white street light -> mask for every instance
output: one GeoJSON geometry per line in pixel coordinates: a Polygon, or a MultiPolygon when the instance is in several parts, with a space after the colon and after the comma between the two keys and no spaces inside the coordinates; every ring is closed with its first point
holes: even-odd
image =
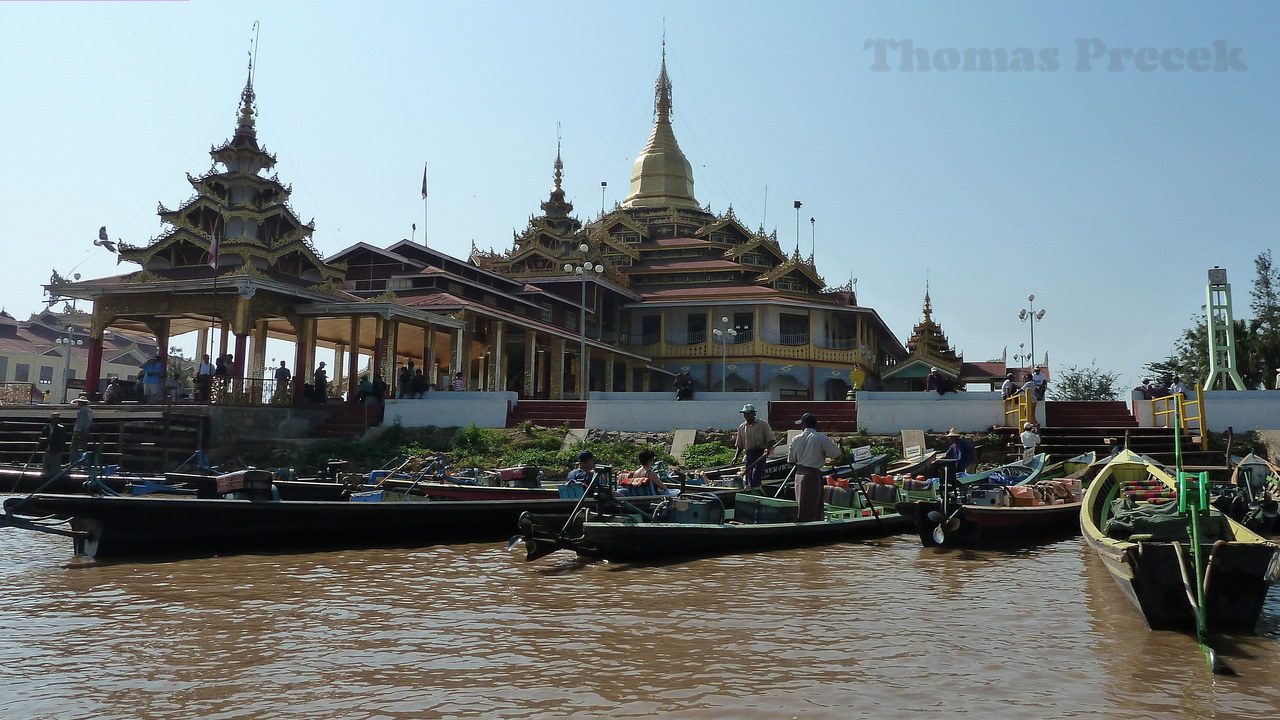
{"type": "Polygon", "coordinates": [[[722,393],[726,392],[727,380],[727,344],[733,342],[738,334],[735,329],[727,327],[729,320],[728,316],[722,316],[721,321],[725,326],[725,329],[717,328],[713,330],[713,334],[722,345],[722,393]]]}
{"type": "Polygon", "coordinates": [[[602,264],[594,264],[585,260],[586,255],[590,247],[584,243],[579,246],[578,251],[583,257],[583,262],[581,266],[576,267],[568,263],[564,264],[563,269],[565,273],[576,274],[581,278],[580,323],[580,400],[586,400],[589,386],[589,363],[586,352],[586,301],[585,297],[586,279],[590,276],[599,276],[603,274],[604,268],[602,264]]]}
{"type": "Polygon", "coordinates": [[[1021,321],[1029,323],[1030,331],[1030,358],[1033,364],[1035,362],[1034,333],[1035,324],[1043,319],[1045,312],[1043,308],[1038,311],[1034,309],[1035,294],[1028,294],[1027,299],[1029,304],[1028,308],[1019,310],[1018,316],[1021,321]]]}

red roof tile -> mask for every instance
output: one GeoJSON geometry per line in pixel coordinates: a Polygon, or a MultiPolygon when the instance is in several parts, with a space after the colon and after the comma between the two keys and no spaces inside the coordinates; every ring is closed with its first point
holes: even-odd
{"type": "Polygon", "coordinates": [[[695,258],[686,260],[679,259],[665,260],[660,260],[636,266],[629,270],[628,274],[638,274],[651,272],[710,270],[740,270],[744,268],[739,264],[728,260],[695,258]]]}
{"type": "Polygon", "coordinates": [[[705,240],[696,238],[658,238],[651,241],[652,245],[658,247],[681,247],[704,246],[708,246],[712,244],[705,240]]]}

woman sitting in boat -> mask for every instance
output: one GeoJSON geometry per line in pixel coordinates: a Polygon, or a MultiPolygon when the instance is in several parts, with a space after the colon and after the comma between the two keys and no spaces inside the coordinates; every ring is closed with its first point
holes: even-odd
{"type": "Polygon", "coordinates": [[[631,474],[633,494],[664,494],[668,492],[668,488],[662,481],[658,472],[654,469],[655,453],[648,449],[643,449],[639,453],[637,458],[641,465],[631,474]],[[642,493],[634,493],[637,487],[641,489],[642,493]],[[646,489],[651,491],[647,493],[642,492],[646,489]],[[644,482],[635,483],[636,479],[644,482]]]}

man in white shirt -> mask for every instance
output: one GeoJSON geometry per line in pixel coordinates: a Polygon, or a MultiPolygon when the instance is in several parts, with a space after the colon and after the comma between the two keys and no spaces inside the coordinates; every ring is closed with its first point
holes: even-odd
{"type": "Polygon", "coordinates": [[[826,459],[838,458],[843,452],[828,437],[816,430],[817,419],[812,413],[806,413],[795,423],[806,428],[790,443],[787,460],[795,466],[795,496],[799,504],[797,520],[801,522],[822,520],[825,516],[821,471],[826,459]]]}
{"type": "Polygon", "coordinates": [[[1036,366],[1030,380],[1035,383],[1035,400],[1044,400],[1045,394],[1047,387],[1047,377],[1043,370],[1040,366],[1036,366]]]}
{"type": "Polygon", "coordinates": [[[1029,422],[1025,422],[1020,438],[1023,449],[1022,459],[1029,459],[1036,454],[1036,448],[1042,440],[1037,432],[1035,424],[1029,422]]]}
{"type": "Polygon", "coordinates": [[[209,402],[212,379],[215,371],[215,367],[210,361],[209,355],[205,354],[202,362],[197,365],[196,372],[195,382],[196,402],[209,402]]]}
{"type": "Polygon", "coordinates": [[[1014,380],[1014,372],[1008,372],[1001,388],[1002,395],[1002,399],[1007,399],[1011,397],[1019,390],[1014,380]]]}

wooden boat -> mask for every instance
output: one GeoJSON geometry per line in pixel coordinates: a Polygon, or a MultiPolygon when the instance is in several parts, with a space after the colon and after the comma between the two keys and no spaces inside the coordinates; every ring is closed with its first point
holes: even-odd
{"type": "Polygon", "coordinates": [[[526,513],[519,519],[519,534],[509,542],[509,548],[523,541],[528,562],[559,550],[570,550],[584,556],[623,561],[648,559],[653,560],[837,542],[890,535],[905,529],[910,521],[894,513],[886,513],[868,508],[860,496],[844,491],[845,505],[827,504],[825,520],[796,523],[797,501],[757,495],[739,494],[733,508],[727,508],[712,496],[696,494],[665,499],[647,509],[606,497],[597,499],[598,511],[588,511],[566,516],[526,513]]]}
{"type": "Polygon", "coordinates": [[[1280,548],[1212,508],[1196,512],[1191,499],[1183,498],[1190,510],[1179,512],[1178,483],[1168,469],[1125,449],[1111,459],[1086,490],[1080,523],[1086,543],[1096,552],[1128,600],[1152,628],[1197,628],[1197,606],[1203,608],[1205,626],[1211,629],[1252,629],[1259,617],[1268,589],[1280,571],[1280,548]],[[1198,548],[1193,546],[1189,538],[1191,523],[1203,527],[1198,548]],[[1197,581],[1195,557],[1198,551],[1202,558],[1203,581],[1197,581]]]}
{"type": "Polygon", "coordinates": [[[889,464],[885,472],[891,475],[911,475],[924,474],[930,472],[941,457],[937,451],[930,450],[915,458],[904,458],[889,464]]]}
{"type": "Polygon", "coordinates": [[[955,486],[938,498],[897,503],[897,512],[911,519],[924,545],[972,545],[991,540],[1028,537],[1074,525],[1079,513],[1081,498],[1080,483],[1045,478],[1046,456],[1039,454],[1029,459],[1006,464],[983,472],[958,478],[955,486]]]}
{"type": "Polygon", "coordinates": [[[1229,483],[1215,486],[1213,506],[1254,531],[1270,534],[1275,532],[1280,522],[1280,468],[1251,452],[1243,458],[1231,457],[1232,470],[1229,483]]]}
{"type": "MultiPolygon", "coordinates": [[[[594,506],[594,498],[565,498],[439,502],[388,491],[357,493],[345,501],[276,500],[270,483],[240,495],[252,499],[207,499],[194,497],[104,496],[41,494],[6,499],[0,525],[72,535],[76,554],[99,558],[220,555],[236,552],[305,551],[384,545],[405,546],[503,539],[508,537],[525,511],[563,515],[594,506]],[[70,532],[61,532],[45,523],[46,519],[70,519],[70,532]]],[[[736,489],[722,489],[718,501],[732,506],[736,489]]]]}

